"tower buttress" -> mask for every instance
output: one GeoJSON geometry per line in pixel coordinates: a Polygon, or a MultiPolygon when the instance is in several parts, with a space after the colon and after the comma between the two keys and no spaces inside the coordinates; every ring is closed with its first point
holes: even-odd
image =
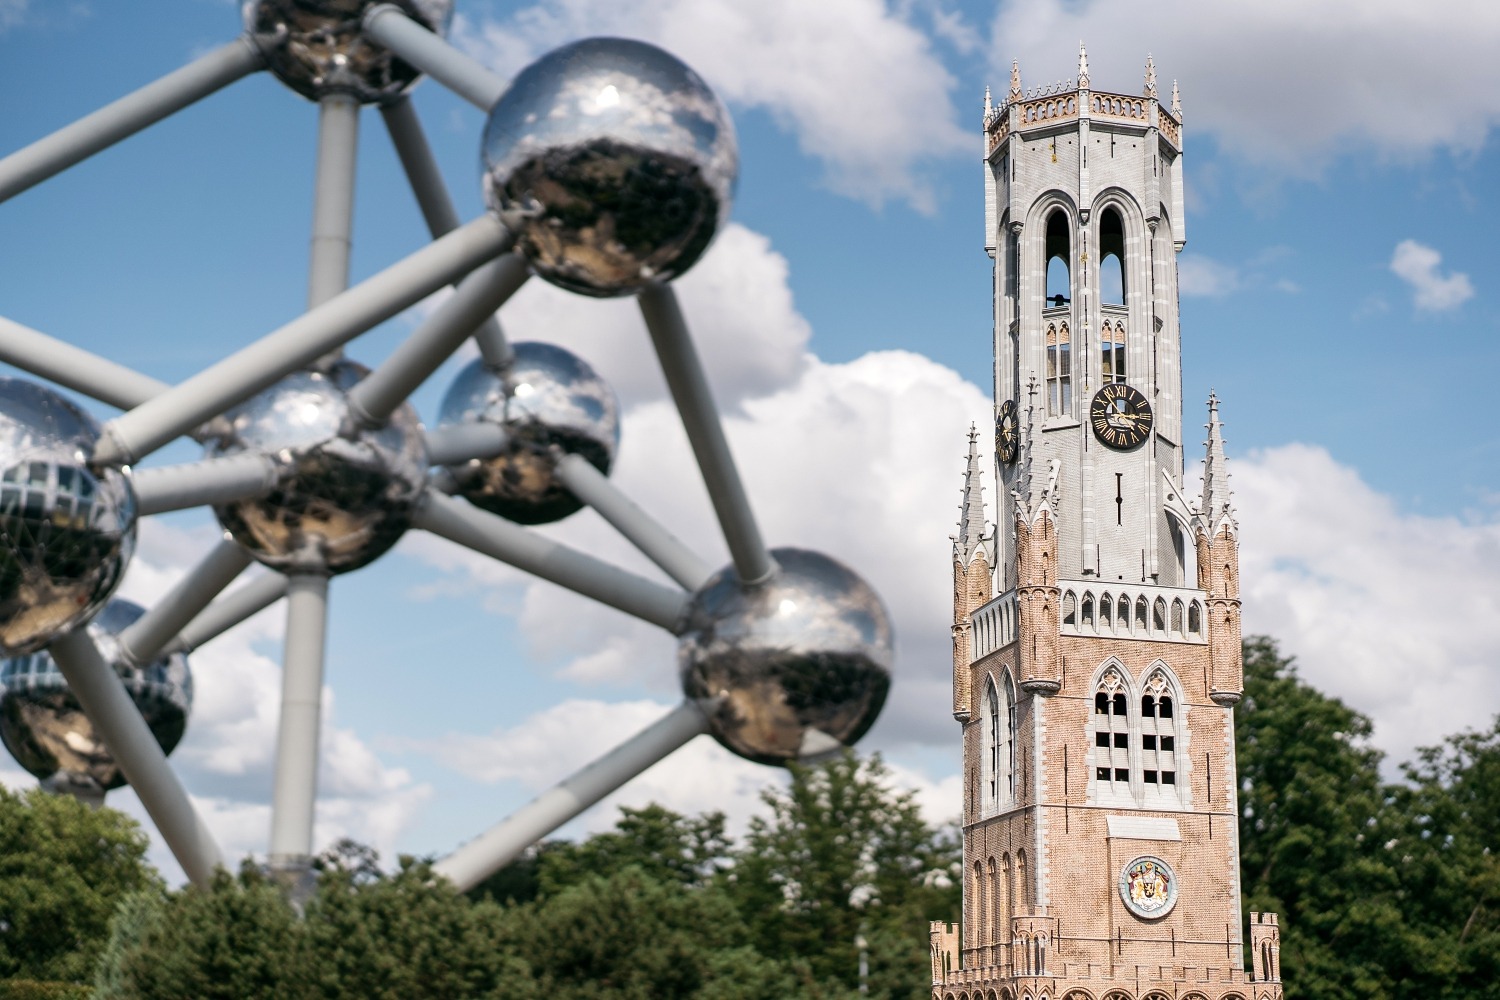
{"type": "Polygon", "coordinates": [[[968,454],[957,533],[953,538],[953,715],[961,721],[969,718],[973,706],[968,667],[973,658],[972,612],[989,602],[993,596],[993,531],[986,532],[982,479],[977,443],[978,431],[971,425],[968,438],[968,454]]]}
{"type": "Polygon", "coordinates": [[[1016,588],[1021,646],[1019,653],[1019,684],[1024,691],[1044,695],[1054,694],[1061,686],[1057,638],[1059,634],[1058,538],[1056,529],[1058,461],[1051,461],[1044,481],[1033,467],[1035,438],[1029,406],[1014,498],[1016,588]]]}

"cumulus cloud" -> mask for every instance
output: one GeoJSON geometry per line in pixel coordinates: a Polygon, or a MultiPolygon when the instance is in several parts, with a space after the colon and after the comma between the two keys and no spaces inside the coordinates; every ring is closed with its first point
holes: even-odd
{"type": "Polygon", "coordinates": [[[1500,653],[1500,517],[1470,521],[1406,513],[1319,447],[1295,444],[1256,452],[1231,464],[1241,527],[1241,567],[1246,631],[1276,636],[1284,653],[1296,654],[1305,680],[1374,717],[1377,743],[1398,762],[1410,758],[1414,747],[1432,744],[1461,729],[1488,724],[1500,703],[1500,676],[1492,669],[1500,653]]]}
{"type": "MultiPolygon", "coordinates": [[[[935,198],[923,171],[930,161],[975,148],[975,139],[958,125],[950,91],[956,85],[924,33],[909,21],[906,10],[872,0],[834,0],[813,4],[787,0],[745,5],[727,0],[669,0],[665,3],[570,0],[564,3],[525,7],[499,22],[456,19],[453,39],[505,75],[513,75],[539,54],[580,37],[617,34],[650,41],[669,50],[700,72],[721,97],[739,108],[764,110],[795,135],[803,151],[823,162],[829,184],[836,192],[877,205],[888,200],[907,201],[921,211],[931,210],[935,198]]],[[[956,27],[951,17],[938,19],[936,30],[952,34],[956,27]]]]}
{"type": "Polygon", "coordinates": [[[1459,272],[1441,274],[1439,270],[1442,258],[1438,250],[1407,238],[1396,246],[1389,266],[1392,272],[1411,287],[1416,308],[1429,311],[1445,311],[1455,308],[1474,296],[1474,290],[1467,274],[1459,272]]]}
{"type": "Polygon", "coordinates": [[[991,81],[1008,81],[1011,59],[1020,55],[1024,80],[1034,84],[1074,74],[1079,38],[1089,42],[1090,79],[1097,89],[1139,94],[1146,53],[1154,53],[1165,98],[1175,77],[1180,80],[1189,143],[1197,132],[1211,133],[1224,150],[1243,160],[1296,174],[1314,174],[1353,142],[1396,157],[1420,156],[1439,148],[1476,151],[1500,116],[1500,66],[1491,56],[1500,44],[1500,8],[1480,0],[1452,0],[1432,7],[1394,0],[1336,0],[1310,5],[1292,0],[1234,0],[1211,4],[1172,0],[1154,6],[1150,18],[1128,5],[1062,0],[1005,0],[992,21],[991,81]]]}

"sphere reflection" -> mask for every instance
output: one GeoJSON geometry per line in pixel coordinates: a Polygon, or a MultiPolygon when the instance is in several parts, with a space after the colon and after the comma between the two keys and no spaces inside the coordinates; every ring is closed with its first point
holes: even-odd
{"type": "MultiPolygon", "coordinates": [[[[126,783],[120,768],[95,731],[49,653],[44,650],[0,662],[0,739],[19,764],[33,775],[60,788],[97,795],[126,783]]],[[[169,654],[138,668],[123,661],[115,636],[143,615],[143,609],[130,602],[118,599],[110,601],[86,628],[104,658],[115,669],[164,753],[170,753],[183,736],[192,700],[192,681],[186,657],[181,653],[169,654]]]]}
{"type": "Polygon", "coordinates": [[[490,459],[474,460],[452,468],[461,494],[473,504],[521,524],[551,523],[577,511],[583,505],[555,477],[551,447],[580,456],[608,475],[619,441],[618,402],[610,386],[586,362],[561,347],[537,342],[514,343],[514,362],[502,373],[495,372],[476,359],[460,373],[443,400],[439,421],[441,426],[484,421],[503,426],[509,438],[506,452],[490,459]]]}
{"type": "Polygon", "coordinates": [[[544,279],[570,290],[599,297],[631,294],[651,282],[669,280],[687,271],[704,252],[729,215],[738,166],[736,141],[727,111],[696,73],[671,55],[644,42],[595,37],[551,51],[520,73],[490,112],[482,144],[487,202],[517,235],[517,245],[544,279]]]}
{"type": "Polygon", "coordinates": [[[362,103],[383,103],[398,97],[420,77],[419,71],[362,35],[362,19],[367,10],[383,2],[392,3],[413,19],[438,34],[445,34],[452,14],[452,0],[249,0],[242,6],[246,31],[265,40],[261,48],[271,72],[292,90],[314,101],[332,93],[349,93],[362,103]]]}
{"type": "Polygon", "coordinates": [[[762,763],[777,764],[820,759],[856,742],[875,721],[888,693],[892,658],[892,632],[887,612],[877,594],[857,575],[829,557],[802,549],[780,548],[771,551],[780,568],[768,583],[745,588],[729,566],[715,575],[693,596],[688,629],[679,643],[678,661],[684,693],[706,711],[715,739],[739,756],[762,763]]]}
{"type": "Polygon", "coordinates": [[[10,656],[33,651],[88,620],[114,591],[133,552],[135,537],[135,501],[126,476],[115,468],[95,472],[88,467],[100,430],[93,418],[55,391],[21,380],[0,377],[0,655],[10,656]]]}
{"type": "Polygon", "coordinates": [[[426,452],[415,410],[403,403],[382,427],[353,429],[346,393],[369,371],[361,365],[342,359],[323,369],[295,373],[227,413],[228,430],[208,446],[210,456],[250,451],[274,456],[282,467],[277,487],[265,496],[213,508],[222,526],[259,561],[278,570],[341,573],[367,565],[394,545],[410,524],[414,508],[426,485],[426,452]]]}

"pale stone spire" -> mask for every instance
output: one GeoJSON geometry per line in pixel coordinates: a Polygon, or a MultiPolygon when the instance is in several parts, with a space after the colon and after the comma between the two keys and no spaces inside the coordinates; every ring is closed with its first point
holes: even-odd
{"type": "Polygon", "coordinates": [[[961,564],[967,565],[985,542],[985,516],[979,454],[977,445],[978,435],[976,428],[971,424],[968,439],[968,459],[964,482],[957,533],[954,537],[955,556],[961,564]]]}
{"type": "Polygon", "coordinates": [[[984,98],[984,118],[987,123],[993,111],[993,106],[990,88],[986,84],[984,98]]]}
{"type": "Polygon", "coordinates": [[[1012,495],[1015,502],[1017,515],[1028,523],[1033,522],[1043,509],[1048,509],[1056,519],[1057,482],[1060,466],[1056,459],[1050,460],[1046,470],[1035,468],[1033,446],[1035,438],[1036,415],[1035,409],[1039,386],[1036,378],[1033,374],[1028,381],[1028,402],[1020,423],[1021,438],[1017,460],[1018,472],[1012,495]]]}
{"type": "Polygon", "coordinates": [[[1182,117],[1182,111],[1178,86],[1177,82],[1174,78],[1171,99],[1171,110],[1174,116],[1180,121],[1182,117]]]}
{"type": "Polygon", "coordinates": [[[1210,533],[1216,533],[1222,521],[1227,519],[1232,529],[1237,527],[1230,500],[1229,479],[1222,435],[1222,425],[1219,417],[1217,396],[1211,392],[1208,402],[1209,412],[1209,422],[1205,425],[1210,434],[1207,441],[1200,512],[1210,533]]]}
{"type": "Polygon", "coordinates": [[[1086,50],[1081,39],[1080,43],[1079,60],[1079,65],[1077,79],[1077,85],[1079,89],[1087,89],[1089,86],[1089,76],[1087,62],[1086,50]]]}
{"type": "Polygon", "coordinates": [[[1023,96],[1021,77],[1018,64],[1018,60],[1013,60],[1010,79],[1010,88],[1007,100],[1007,103],[1014,103],[1020,101],[1023,96]]]}
{"type": "Polygon", "coordinates": [[[1156,72],[1152,55],[1148,54],[1145,72],[1145,79],[1144,96],[1154,99],[1158,96],[1156,72]]]}

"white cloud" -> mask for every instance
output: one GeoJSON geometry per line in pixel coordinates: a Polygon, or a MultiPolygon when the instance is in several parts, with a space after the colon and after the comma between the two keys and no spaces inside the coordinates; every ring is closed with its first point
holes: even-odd
{"type": "Polygon", "coordinates": [[[1231,464],[1241,524],[1241,567],[1246,631],[1277,637],[1283,653],[1296,655],[1306,681],[1374,717],[1377,743],[1397,762],[1409,759],[1414,747],[1432,744],[1461,729],[1489,724],[1500,704],[1500,676],[1493,668],[1500,655],[1500,518],[1468,522],[1406,513],[1319,447],[1295,444],[1253,453],[1231,464]]]}
{"type": "Polygon", "coordinates": [[[1474,296],[1474,290],[1467,274],[1458,272],[1443,275],[1438,272],[1442,257],[1436,249],[1407,238],[1396,246],[1389,267],[1394,273],[1412,288],[1416,308],[1424,310],[1441,311],[1453,309],[1474,296]]]}
{"type": "Polygon", "coordinates": [[[29,0],[0,0],[0,34],[23,23],[26,18],[29,4],[29,0]]]}
{"type": "MultiPolygon", "coordinates": [[[[930,212],[935,198],[923,172],[926,163],[977,147],[975,138],[958,126],[949,93],[955,83],[923,33],[880,0],[828,0],[818,3],[784,0],[747,4],[724,0],[669,0],[657,3],[608,0],[566,0],[562,3],[524,8],[498,23],[456,19],[453,39],[505,75],[514,75],[536,56],[568,41],[587,36],[620,35],[647,40],[666,48],[701,73],[721,97],[740,108],[762,109],[795,135],[802,150],[825,163],[828,183],[836,192],[875,204],[898,199],[930,212]]],[[[950,18],[937,24],[939,31],[954,31],[950,18]]]]}
{"type": "Polygon", "coordinates": [[[1180,293],[1184,296],[1221,297],[1239,289],[1242,277],[1237,269],[1199,254],[1183,253],[1178,258],[1178,276],[1180,293]]]}
{"type": "Polygon", "coordinates": [[[1006,0],[992,22],[990,81],[1007,82],[1012,57],[1020,56],[1023,79],[1031,84],[1074,75],[1079,38],[1089,43],[1090,79],[1096,89],[1140,93],[1146,54],[1154,53],[1164,100],[1174,78],[1181,80],[1188,144],[1199,131],[1211,133],[1225,151],[1240,159],[1303,176],[1318,173],[1332,157],[1355,144],[1397,157],[1421,156],[1437,148],[1477,151],[1500,116],[1500,64],[1492,56],[1500,46],[1500,7],[1482,0],[1449,0],[1420,6],[1396,0],[1330,0],[1312,5],[1295,0],[1230,0],[1218,3],[1172,0],[1153,5],[1147,18],[1133,5],[1063,0],[1006,0]]]}

